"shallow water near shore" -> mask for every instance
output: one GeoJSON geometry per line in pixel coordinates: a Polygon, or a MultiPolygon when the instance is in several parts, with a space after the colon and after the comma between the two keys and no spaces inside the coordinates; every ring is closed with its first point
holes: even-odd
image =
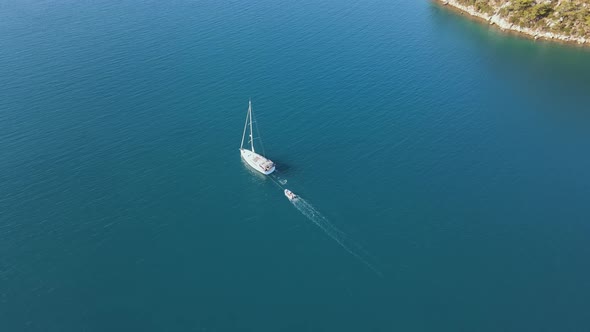
{"type": "Polygon", "coordinates": [[[64,2],[32,0],[5,4],[0,14],[0,147],[0,331],[577,331],[590,329],[589,305],[590,161],[590,50],[509,36],[425,1],[190,1],[64,2]],[[291,204],[272,179],[253,172],[240,160],[238,148],[250,96],[268,157],[276,162],[281,184],[298,194],[369,255],[381,276],[348,252],[291,204]]]}

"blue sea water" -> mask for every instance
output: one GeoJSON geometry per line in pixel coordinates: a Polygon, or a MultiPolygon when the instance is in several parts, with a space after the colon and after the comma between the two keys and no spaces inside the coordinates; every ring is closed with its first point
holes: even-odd
{"type": "Polygon", "coordinates": [[[590,51],[583,48],[528,40],[501,33],[427,1],[342,0],[312,1],[111,0],[77,1],[27,0],[1,3],[0,9],[0,331],[590,331],[590,203],[590,51]],[[352,243],[351,248],[378,270],[371,269],[289,203],[274,180],[252,173],[240,159],[238,149],[249,97],[252,101],[265,152],[278,166],[277,175],[352,243]]]}

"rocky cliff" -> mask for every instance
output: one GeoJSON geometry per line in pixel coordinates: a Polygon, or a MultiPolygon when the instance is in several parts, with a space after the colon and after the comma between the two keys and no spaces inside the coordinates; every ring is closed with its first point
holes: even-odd
{"type": "Polygon", "coordinates": [[[536,39],[538,38],[568,42],[573,42],[590,46],[590,0],[514,0],[510,1],[506,0],[436,0],[446,5],[452,6],[473,16],[478,17],[503,30],[515,31],[529,36],[536,39]]]}

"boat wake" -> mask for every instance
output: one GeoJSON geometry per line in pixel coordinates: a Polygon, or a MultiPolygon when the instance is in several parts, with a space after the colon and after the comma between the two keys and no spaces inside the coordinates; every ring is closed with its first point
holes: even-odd
{"type": "Polygon", "coordinates": [[[280,172],[276,171],[268,177],[280,188],[283,190],[286,188],[282,187],[287,184],[288,180],[282,177],[278,174],[276,174],[280,172]]]}
{"type": "MultiPolygon", "coordinates": [[[[303,215],[321,229],[327,235],[336,242],[344,249],[353,256],[374,272],[381,277],[383,277],[383,273],[372,263],[371,255],[345,233],[335,226],[310,203],[299,196],[295,196],[297,197],[289,200],[294,207],[303,215]]],[[[283,185],[287,184],[287,180],[283,178],[275,172],[270,175],[270,179],[280,188],[284,191],[283,185]]]]}
{"type": "Polygon", "coordinates": [[[360,261],[378,275],[382,277],[384,276],[373,264],[369,262],[370,258],[369,254],[359,245],[349,238],[346,233],[343,232],[335,226],[306,200],[300,197],[298,197],[290,201],[297,210],[321,229],[327,235],[335,241],[349,253],[360,261]]]}

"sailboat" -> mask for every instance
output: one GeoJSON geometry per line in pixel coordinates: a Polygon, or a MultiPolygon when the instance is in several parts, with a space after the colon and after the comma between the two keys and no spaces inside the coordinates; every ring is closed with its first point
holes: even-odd
{"type": "Polygon", "coordinates": [[[263,174],[268,175],[275,171],[275,164],[270,160],[260,154],[255,152],[253,133],[252,124],[252,112],[251,99],[249,102],[249,106],[245,124],[241,143],[240,150],[241,157],[245,160],[247,164],[255,170],[263,174]],[[244,148],[244,142],[246,135],[246,133],[248,126],[250,131],[249,137],[250,149],[244,148]]]}

